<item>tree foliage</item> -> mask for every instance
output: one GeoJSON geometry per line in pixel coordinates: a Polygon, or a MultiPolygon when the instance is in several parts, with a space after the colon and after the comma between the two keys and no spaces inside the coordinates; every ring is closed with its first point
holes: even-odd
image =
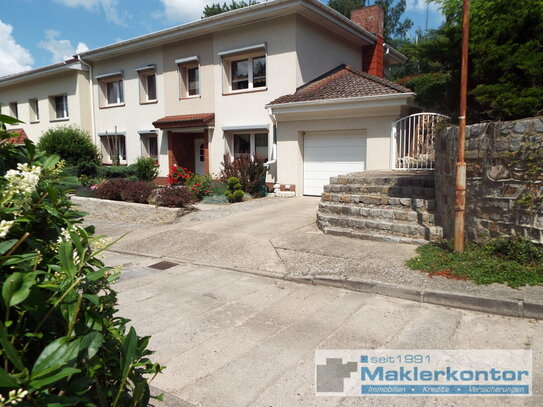
{"type": "Polygon", "coordinates": [[[209,17],[230,11],[249,6],[259,4],[259,2],[254,0],[244,1],[237,1],[233,0],[229,5],[225,1],[221,6],[221,3],[214,3],[210,5],[205,5],[202,18],[206,18],[209,17]]]}
{"type": "MultiPolygon", "coordinates": [[[[524,0],[520,8],[518,3],[507,0],[486,0],[484,1],[472,1],[470,9],[469,82],[468,119],[473,122],[488,119],[500,119],[509,120],[533,115],[543,107],[543,4],[541,0],[524,0]]],[[[462,0],[432,0],[441,5],[446,20],[441,27],[425,34],[420,33],[416,42],[405,41],[399,49],[410,59],[405,65],[393,68],[393,80],[404,76],[425,73],[442,73],[450,75],[450,81],[444,92],[433,94],[434,98],[440,100],[443,114],[456,115],[459,96],[459,86],[461,55],[462,25],[462,0]]],[[[432,95],[425,95],[428,100],[432,95]]]]}
{"type": "MultiPolygon", "coordinates": [[[[129,328],[129,321],[117,315],[117,296],[111,285],[119,276],[118,271],[104,265],[99,256],[111,243],[95,234],[92,226],[82,227],[82,213],[75,210],[68,196],[59,189],[62,161],[37,149],[31,141],[26,140],[23,147],[3,142],[11,135],[4,133],[0,135],[0,162],[5,164],[0,173],[0,283],[1,287],[0,310],[2,317],[0,326],[0,405],[41,406],[67,407],[72,406],[147,406],[150,398],[148,379],[161,371],[162,367],[149,360],[148,337],[139,337],[133,327],[129,328]]],[[[0,115],[0,129],[4,120],[0,115]]]]}
{"type": "MultiPolygon", "coordinates": [[[[406,0],[375,0],[373,4],[381,6],[384,12],[384,37],[386,42],[392,44],[398,39],[406,36],[408,31],[413,26],[413,22],[408,18],[402,20],[402,16],[405,11],[406,5],[406,0]]],[[[364,0],[330,0],[328,3],[329,6],[340,13],[349,18],[353,10],[365,7],[367,2],[364,0]]]]}

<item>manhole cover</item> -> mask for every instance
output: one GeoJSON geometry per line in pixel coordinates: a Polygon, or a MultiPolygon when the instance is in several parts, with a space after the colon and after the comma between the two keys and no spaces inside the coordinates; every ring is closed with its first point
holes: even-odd
{"type": "Polygon", "coordinates": [[[173,267],[178,265],[178,263],[176,263],[168,261],[163,261],[159,262],[149,266],[151,268],[153,268],[159,270],[165,270],[173,267]]]}

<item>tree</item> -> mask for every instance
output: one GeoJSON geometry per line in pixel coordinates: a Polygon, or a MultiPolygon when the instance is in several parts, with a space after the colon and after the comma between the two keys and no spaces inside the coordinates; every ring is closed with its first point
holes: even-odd
{"type": "MultiPolygon", "coordinates": [[[[413,25],[412,20],[408,19],[400,20],[405,11],[406,5],[406,0],[375,0],[374,4],[380,6],[384,12],[384,37],[386,42],[394,44],[397,39],[405,37],[408,31],[413,25]]],[[[328,4],[330,7],[347,17],[350,18],[352,10],[365,7],[369,4],[364,0],[330,0],[328,4]]]]}
{"type": "Polygon", "coordinates": [[[214,3],[210,5],[205,5],[202,18],[206,18],[209,17],[230,11],[249,6],[259,4],[259,2],[254,0],[249,0],[248,2],[244,1],[238,1],[232,0],[231,4],[227,4],[225,1],[222,5],[219,3],[214,3]]]}
{"type": "MultiPolygon", "coordinates": [[[[534,115],[543,105],[543,8],[541,0],[524,0],[522,7],[508,0],[472,1],[470,9],[469,78],[468,120],[472,122],[490,119],[510,120],[534,115]]],[[[408,75],[436,73],[446,74],[450,77],[448,85],[439,88],[444,91],[433,95],[433,99],[438,100],[443,113],[453,116],[457,115],[460,69],[460,55],[462,35],[462,0],[432,0],[440,4],[446,20],[438,29],[419,36],[417,43],[407,41],[399,48],[409,59],[406,65],[393,68],[392,78],[396,78],[408,75]]],[[[431,93],[438,88],[425,85],[425,89],[431,93]]],[[[432,95],[425,95],[424,99],[431,100],[432,95]]],[[[415,84],[413,90],[419,94],[419,90],[415,84]]]]}

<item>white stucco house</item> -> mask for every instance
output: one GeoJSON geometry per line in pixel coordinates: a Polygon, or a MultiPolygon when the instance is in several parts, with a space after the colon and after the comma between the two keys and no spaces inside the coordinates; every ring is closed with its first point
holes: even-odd
{"type": "Polygon", "coordinates": [[[0,78],[0,98],[2,113],[16,115],[26,123],[20,126],[32,140],[37,140],[42,132],[60,119],[87,129],[102,152],[104,164],[111,163],[112,143],[117,140],[120,163],[130,164],[140,156],[153,156],[160,166],[160,177],[164,179],[173,163],[201,173],[219,173],[224,155],[257,154],[268,158],[268,183],[286,185],[297,194],[319,195],[330,176],[345,172],[391,168],[390,128],[393,122],[406,114],[413,96],[409,90],[384,79],[384,72],[390,65],[403,62],[406,58],[383,42],[383,12],[376,6],[355,10],[349,20],[317,0],[272,0],[262,3],[85,52],[62,64],[0,78]],[[59,115],[62,94],[69,112],[68,118],[59,115]],[[39,121],[32,114],[36,102],[39,107],[39,121]]]}

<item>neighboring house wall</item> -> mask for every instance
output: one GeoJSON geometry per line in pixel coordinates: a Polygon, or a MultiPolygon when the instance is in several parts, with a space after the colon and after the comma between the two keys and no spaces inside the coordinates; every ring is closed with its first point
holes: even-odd
{"type": "Polygon", "coordinates": [[[347,41],[333,32],[314,23],[301,16],[296,16],[296,51],[298,69],[296,86],[298,87],[310,81],[342,64],[350,65],[361,70],[362,58],[362,51],[361,47],[347,41]]]}
{"type": "Polygon", "coordinates": [[[31,141],[37,142],[43,133],[51,128],[63,125],[74,125],[91,132],[90,100],[88,94],[88,72],[67,68],[63,71],[48,76],[10,85],[0,86],[0,102],[2,106],[1,110],[2,114],[11,115],[9,103],[17,102],[18,118],[25,123],[11,126],[7,129],[23,128],[31,141]],[[68,118],[56,119],[53,96],[63,96],[67,96],[68,118]],[[31,101],[37,101],[38,106],[39,120],[31,112],[31,101]]]}
{"type": "MultiPolygon", "coordinates": [[[[157,47],[152,49],[114,57],[99,61],[93,63],[93,91],[96,127],[95,132],[95,142],[104,155],[106,162],[110,161],[104,148],[104,133],[114,134],[116,126],[118,134],[125,136],[126,156],[126,164],[134,163],[139,156],[146,155],[144,144],[144,137],[140,133],[144,131],[154,130],[152,122],[164,115],[166,94],[164,90],[163,71],[163,60],[161,48],[157,47]],[[123,86],[124,102],[118,105],[109,106],[103,91],[107,91],[105,83],[116,78],[112,76],[102,76],[116,73],[121,72],[123,86]],[[154,69],[142,70],[146,66],[155,66],[156,82],[156,100],[148,102],[145,95],[146,90],[141,80],[154,69]]],[[[162,145],[163,140],[159,134],[158,143],[161,169],[167,169],[167,160],[164,155],[167,151],[167,146],[162,145]]]]}

